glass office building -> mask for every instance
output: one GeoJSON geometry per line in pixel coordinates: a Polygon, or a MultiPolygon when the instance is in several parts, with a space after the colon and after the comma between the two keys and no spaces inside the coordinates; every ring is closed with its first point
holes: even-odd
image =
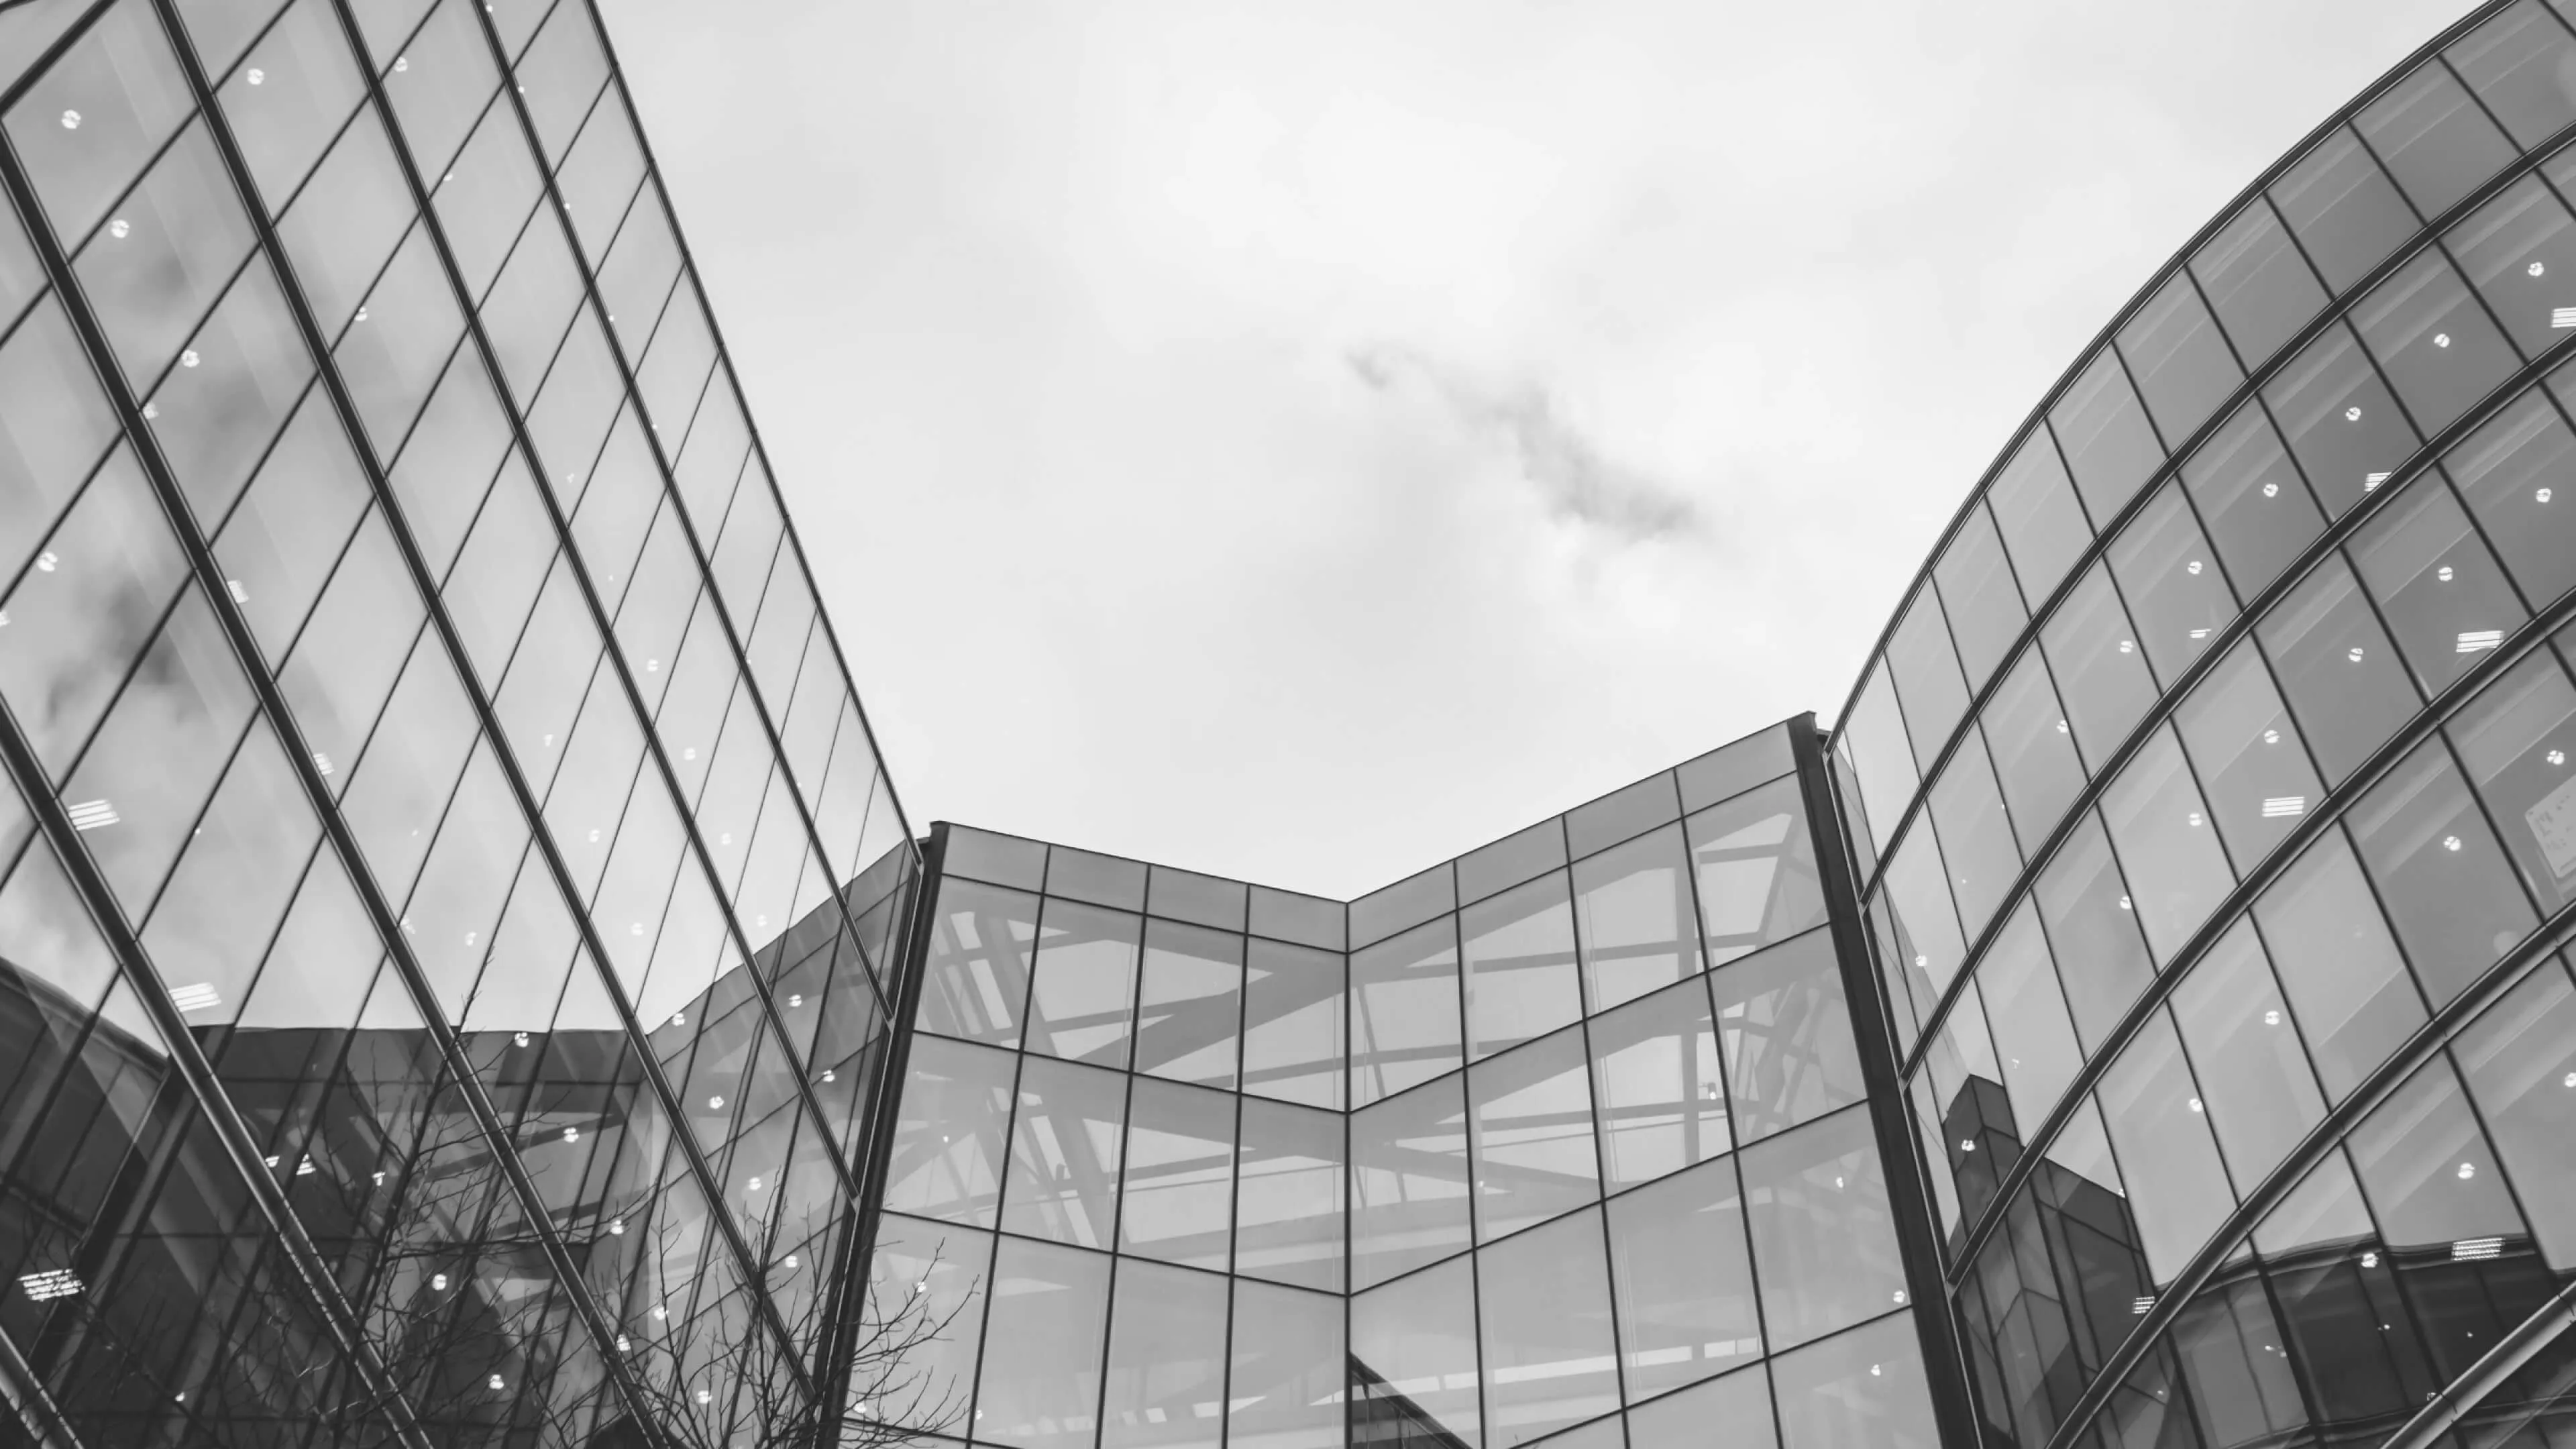
{"type": "Polygon", "coordinates": [[[50,1446],[905,1444],[913,1449],[1507,1448],[2548,1449],[2576,1438],[2576,369],[2576,0],[2482,4],[2271,167],[2120,311],[1969,493],[1828,735],[1796,718],[1348,903],[904,816],[888,783],[589,0],[13,0],[0,13],[0,1441],[50,1446]]]}

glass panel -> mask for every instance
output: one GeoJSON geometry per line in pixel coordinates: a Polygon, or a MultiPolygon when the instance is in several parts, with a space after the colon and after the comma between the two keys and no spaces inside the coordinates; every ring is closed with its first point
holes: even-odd
{"type": "Polygon", "coordinates": [[[1988,503],[2010,558],[2023,596],[2034,608],[2051,595],[2094,536],[2054,442],[2045,428],[2036,428],[2025,439],[1988,490],[1988,503]]]}
{"type": "Polygon", "coordinates": [[[1694,904],[1685,863],[1683,830],[1677,823],[1576,863],[1573,873],[1576,919],[1592,1009],[1602,1011],[1700,970],[1694,904]]]}
{"type": "Polygon", "coordinates": [[[1567,864],[1562,816],[1545,820],[1458,858],[1455,862],[1460,900],[1473,902],[1567,864]]]}
{"type": "Polygon", "coordinates": [[[2524,177],[2444,235],[2444,244],[2524,357],[2536,357],[2549,347],[2569,276],[2576,275],[2576,228],[2563,205],[2537,177],[2524,177]]]}
{"type": "MultiPolygon", "coordinates": [[[[1001,1224],[1006,1231],[1097,1249],[1112,1246],[1128,1080],[1122,1074],[1034,1057],[1022,1063],[1017,1088],[1018,1109],[1011,1128],[1009,1178],[1004,1190],[1001,1224]]],[[[953,1124],[937,1123],[944,1144],[953,1124]]]]}
{"type": "Polygon", "coordinates": [[[363,97],[364,83],[351,60],[347,40],[330,7],[319,0],[302,0],[290,7],[249,52],[242,67],[219,85],[219,99],[251,175],[271,214],[282,212],[314,161],[363,97]]]}
{"type": "Polygon", "coordinates": [[[2488,1009],[2455,1040],[2454,1049],[2470,1093],[2508,1167],[2546,1263],[2563,1274],[2576,1260],[2576,1160],[2564,1148],[2576,1135],[2576,1044],[2576,994],[2560,964],[2547,962],[2488,1009]]]}
{"type": "Polygon", "coordinates": [[[993,1300],[980,1376],[976,1428],[980,1439],[1021,1449],[1079,1449],[1092,1443],[1100,1394],[1111,1258],[1073,1248],[1002,1238],[993,1268],[993,1300]]]}
{"type": "Polygon", "coordinates": [[[1235,1449],[1343,1449],[1346,1430],[1345,1394],[1349,1378],[1344,1344],[1344,1299],[1239,1281],[1233,1285],[1234,1314],[1226,1423],[1227,1443],[1235,1449]]]}
{"type": "Polygon", "coordinates": [[[1349,1117],[1352,1193],[1350,1269],[1354,1286],[1365,1288],[1469,1246],[1469,1175],[1463,1077],[1452,1076],[1359,1110],[1349,1117]]]}
{"type": "Polygon", "coordinates": [[[2026,651],[1996,688],[1982,717],[1982,732],[2016,836],[2035,849],[2049,836],[2083,787],[2085,774],[2072,742],[2071,725],[2061,708],[2040,651],[2026,651]]]}
{"type": "Polygon", "coordinates": [[[1595,1071],[1594,1092],[1599,1117],[1603,1169],[1612,1188],[1651,1180],[1724,1154],[1731,1146],[1720,1062],[1706,985],[1693,979],[1595,1018],[1587,1025],[1595,1071]]]}
{"type": "Polygon", "coordinates": [[[1042,888],[1047,848],[1041,843],[950,825],[942,870],[1035,892],[1042,888]]]}
{"type": "Polygon", "coordinates": [[[2082,755],[2097,766],[2108,759],[2157,697],[2157,688],[2106,566],[2097,562],[2042,629],[2042,646],[2082,755]]]}
{"type": "Polygon", "coordinates": [[[1033,973],[1027,1040],[1028,1049],[1100,1065],[1123,1068],[1128,1058],[1129,1020],[1135,990],[1142,921],[1138,916],[1050,898],[1045,903],[1033,973]]]}
{"type": "Polygon", "coordinates": [[[2251,643],[2239,643],[2176,710],[2175,723],[2197,777],[2206,790],[2219,831],[2233,858],[2250,868],[2286,838],[2322,796],[2322,787],[2259,654],[2251,643]]]}
{"type": "Polygon", "coordinates": [[[2254,905],[2254,913],[2329,1099],[2340,1100],[2424,1020],[2426,1012],[2351,851],[2339,832],[2328,832],[2281,875],[2254,905]]]}
{"type": "Polygon", "coordinates": [[[1456,908],[1454,873],[1446,862],[1350,902],[1348,909],[1349,939],[1356,944],[1372,943],[1456,908]]]}
{"type": "Polygon", "coordinates": [[[1965,711],[1968,699],[1938,594],[1927,586],[1919,591],[1896,625],[1886,656],[1895,681],[1918,768],[1929,769],[1965,711]]]}
{"type": "Polygon", "coordinates": [[[2328,517],[2338,516],[2379,485],[2416,449],[2417,437],[2379,374],[2344,325],[2333,326],[2320,335],[2265,386],[2264,399],[2328,517]]]}
{"type": "Polygon", "coordinates": [[[1244,966],[1244,937],[1152,918],[1146,924],[1137,1032],[1137,1069],[1174,1080],[1231,1089],[1236,1079],[1236,1049],[1244,966]]]}
{"type": "Polygon", "coordinates": [[[2116,341],[2157,428],[2168,442],[2177,445],[2190,436],[2244,377],[2190,277],[2177,272],[2122,328],[2116,341]]]}
{"type": "Polygon", "coordinates": [[[1684,811],[1695,811],[1791,771],[1795,764],[1787,726],[1776,726],[1712,750],[1675,768],[1684,811]]]}
{"type": "Polygon", "coordinates": [[[0,422],[0,526],[0,571],[14,576],[117,435],[117,425],[86,366],[83,352],[58,303],[45,301],[0,344],[0,385],[18,402],[0,422]]]}
{"type": "Polygon", "coordinates": [[[1980,689],[2026,626],[2028,616],[1996,530],[1985,506],[1973,507],[1935,567],[1935,577],[1971,694],[1980,689]]]}
{"type": "Polygon", "coordinates": [[[1937,846],[1931,830],[1914,829],[1885,869],[1885,910],[1896,936],[1897,957],[1919,1009],[1928,1014],[1964,962],[1966,946],[1960,931],[1937,846]]]}
{"type": "Polygon", "coordinates": [[[1772,1366],[1782,1449],[1933,1449],[1937,1442],[1917,1336],[1911,1314],[1893,1314],[1868,1326],[1778,1359],[1772,1366]]]}
{"type": "Polygon", "coordinates": [[[2420,211],[2427,216],[2441,213],[2514,158],[2516,149],[2439,60],[2425,62],[2362,110],[2356,121],[2357,128],[2420,211]]]}
{"type": "Polygon", "coordinates": [[[2136,621],[2140,640],[2157,675],[2169,685],[2198,656],[2208,639],[2237,612],[2234,601],[2178,485],[2167,484],[2111,545],[2109,561],[2120,591],[2136,621]]]}
{"type": "Polygon", "coordinates": [[[2327,296],[2270,206],[2260,197],[2246,206],[2191,258],[2190,266],[2239,354],[2249,366],[2259,366],[2325,304],[2327,296]]]}
{"type": "Polygon", "coordinates": [[[2101,1043],[2156,971],[2142,936],[2131,897],[2098,819],[2088,814],[2043,872],[2036,886],[2043,924],[2061,971],[2068,1004],[2080,1037],[2090,1046],[2101,1043]]]}
{"type": "Polygon", "coordinates": [[[1874,668],[1840,728],[1837,748],[1850,754],[1870,827],[1869,846],[1882,851],[1915,793],[1919,779],[1910,749],[1903,738],[1903,723],[1887,668],[1874,668]]]}
{"type": "Polygon", "coordinates": [[[115,219],[82,249],[75,264],[82,288],[132,387],[147,388],[178,353],[181,343],[227,287],[255,240],[203,122],[193,122],[131,193],[117,203],[115,219]]]}
{"type": "Polygon", "coordinates": [[[1734,1374],[1633,1407],[1626,1416],[1632,1446],[1684,1445],[1705,1434],[1709,1425],[1725,1424],[1731,1437],[1728,1449],[1777,1449],[1768,1376],[1758,1369],[1734,1374]]]}
{"type": "Polygon", "coordinates": [[[2514,876],[2514,872],[2441,739],[2426,740],[2350,809],[2347,826],[2429,1003],[2438,1009],[2474,981],[2538,922],[2514,876]]]}
{"type": "Polygon", "coordinates": [[[2352,320],[2423,432],[2433,433],[2453,421],[2519,366],[2519,358],[2459,276],[2437,252],[2425,252],[2407,264],[2353,307],[2352,320]]]}
{"type": "Polygon", "coordinates": [[[1351,1105],[1362,1106],[1458,1067],[1462,1060],[1458,964],[1454,918],[1446,917],[1354,953],[1351,959],[1351,1105]]]}
{"type": "Polygon", "coordinates": [[[2022,858],[1980,737],[1973,732],[1966,735],[1930,794],[1930,807],[1965,936],[1972,941],[1980,934],[2020,872],[2022,858]]]}
{"type": "Polygon", "coordinates": [[[1599,1195],[1584,1033],[1579,1026],[1478,1063],[1468,1069],[1478,1241],[1489,1241],[1595,1200],[1599,1195]]]}
{"type": "Polygon", "coordinates": [[[1120,1265],[1112,1320],[1100,1440],[1101,1449],[1135,1449],[1139,1446],[1186,1446],[1190,1449],[1217,1449],[1225,1399],[1227,1279],[1143,1261],[1120,1265]]]}
{"type": "Polygon", "coordinates": [[[1599,1213],[1587,1211],[1480,1252],[1479,1317],[1493,1444],[1524,1444],[1564,1426],[1618,1410],[1620,1385],[1599,1213]]]}
{"type": "Polygon", "coordinates": [[[1904,1279],[1874,1135],[1866,1109],[1846,1111],[1746,1149],[1740,1156],[1768,1340],[1774,1353],[1905,1303],[1904,1279]]]}
{"type": "Polygon", "coordinates": [[[2034,903],[2026,901],[1998,934],[1976,975],[2005,1086],[2017,1123],[2039,1124],[2047,1119],[2083,1062],[2034,903]]]}
{"type": "Polygon", "coordinates": [[[1711,973],[1710,985],[1723,1052],[1738,1142],[1753,1142],[1864,1098],[1866,1094],[1858,1050],[1851,1035],[1851,1015],[1829,931],[1819,930],[1711,973]]]}
{"type": "Polygon", "coordinates": [[[2251,921],[2240,920],[2174,990],[2173,1010],[2217,1140],[2237,1182],[2261,1183],[2324,1115],[2325,1105],[2297,1032],[2251,921]]]}
{"type": "MultiPolygon", "coordinates": [[[[2443,466],[2476,517],[2479,526],[2532,606],[2544,607],[2576,582],[2576,438],[2545,395],[2536,390],[2509,405],[2445,457],[2443,466]]],[[[2567,271],[2576,278],[2576,258],[2567,271]]]]}
{"type": "Polygon", "coordinates": [[[2138,918],[2158,963],[2170,961],[2237,879],[2206,815],[2206,808],[2171,726],[2155,732],[2102,795],[2102,813],[2130,887],[2138,918]]]}
{"type": "Polygon", "coordinates": [[[1222,1270],[1227,1266],[1234,1183],[1236,1097],[1228,1094],[1140,1077],[1133,1083],[1119,1229],[1120,1249],[1188,1266],[1222,1270]]]}
{"type": "Polygon", "coordinates": [[[2163,459],[2163,452],[2114,349],[2105,346],[2050,409],[2049,421],[2089,514],[2098,523],[2107,523],[2134,494],[2163,459]]]}
{"type": "Polygon", "coordinates": [[[2352,132],[2339,128],[2272,186],[2269,193],[2306,254],[2332,290],[2340,294],[2418,227],[2415,214],[2352,132]]]}
{"type": "Polygon", "coordinates": [[[1148,870],[1142,863],[1090,853],[1059,845],[1050,847],[1046,886],[1047,892],[1125,910],[1142,911],[1148,870]]]}
{"type": "Polygon", "coordinates": [[[2229,1213],[2235,1201],[2208,1126],[2204,1105],[2170,1018],[2160,1010],[2154,1013],[2104,1074],[2099,1091],[2101,1109],[2130,1191],[2129,1202],[2154,1284],[2170,1283],[2229,1213]]]}
{"type": "Polygon", "coordinates": [[[100,219],[109,203],[142,170],[148,156],[185,120],[193,104],[151,8],[144,0],[124,0],[108,9],[67,51],[37,76],[8,114],[6,129],[33,186],[52,219],[56,235],[77,242],[100,219]]]}
{"type": "Polygon", "coordinates": [[[1402,1396],[1414,1410],[1473,1449],[1482,1444],[1474,1284],[1468,1262],[1460,1260],[1356,1297],[1350,1304],[1350,1345],[1354,1383],[1354,1438],[1365,1441],[1393,1437],[1372,1433],[1372,1423],[1394,1419],[1403,1412],[1397,1405],[1383,1402],[1387,1388],[1402,1396]]]}
{"type": "Polygon", "coordinates": [[[1466,1005],[1471,1055],[1479,1058],[1533,1039],[1580,1018],[1583,1010],[1578,979],[1572,910],[1566,874],[1559,870],[1466,908],[1459,923],[1464,942],[1466,1005]]]}
{"type": "Polygon", "coordinates": [[[1612,1200],[1608,1208],[1613,1285],[1619,1314],[1621,1350],[1630,1399],[1641,1399],[1750,1361],[1763,1350],[1748,1252],[1744,1211],[1733,1162],[1716,1162],[1612,1200]]]}
{"type": "Polygon", "coordinates": [[[1243,1043],[1243,1091],[1335,1110],[1343,1107],[1344,1059],[1343,956],[1255,937],[1248,945],[1243,1043]]]}
{"type": "Polygon", "coordinates": [[[1253,886],[1249,911],[1251,933],[1331,951],[1343,950],[1347,942],[1346,911],[1342,903],[1253,886]]]}
{"type": "Polygon", "coordinates": [[[1693,860],[1706,959],[1714,966],[1805,930],[1827,918],[1822,886],[1798,780],[1783,779],[1692,815],[1684,822],[1693,860]]]}
{"type": "Polygon", "coordinates": [[[1240,1119],[1241,1149],[1234,1262],[1236,1273],[1338,1293],[1343,1290],[1344,1204],[1344,1121],[1339,1115],[1250,1098],[1242,1101],[1240,1119]]]}
{"type": "Polygon", "coordinates": [[[1151,868],[1148,910],[1154,914],[1223,930],[1241,932],[1245,926],[1247,888],[1243,883],[1157,866],[1151,868]]]}
{"type": "Polygon", "coordinates": [[[2260,404],[2249,402],[2184,463],[2182,474],[2194,504],[2208,528],[2220,559],[2242,597],[2251,598],[2271,583],[2322,530],[2325,522],[2260,404]]]}
{"type": "Polygon", "coordinates": [[[1009,1053],[931,1037],[916,1037],[910,1047],[905,1088],[887,1171],[883,1205],[891,1211],[908,1212],[984,1227],[995,1226],[1016,1058],[1009,1053]]]}
{"type": "Polygon", "coordinates": [[[2437,1245],[2455,1248],[2467,1239],[2521,1236],[2525,1227],[2448,1059],[2438,1056],[2412,1076],[2353,1130],[2348,1140],[2352,1164],[2385,1241],[2396,1250],[2437,1245]]]}
{"type": "Polygon", "coordinates": [[[2576,894],[2576,842],[2565,826],[2576,798],[2567,767],[2569,752],[2576,749],[2576,692],[2555,660],[2541,650],[2492,683],[2444,727],[2483,802],[2487,805],[2527,884],[2548,911],[2554,912],[2576,894]]]}
{"type": "Polygon", "coordinates": [[[2435,693],[2459,677],[2526,617],[2515,593],[2450,492],[2427,479],[2369,521],[2350,545],[2355,564],[2426,694],[2435,693]]]}
{"type": "Polygon", "coordinates": [[[2318,765],[2330,785],[2351,773],[2418,709],[2420,699],[2349,568],[2337,557],[2326,560],[2257,624],[2256,633],[2318,765]]]}
{"type": "Polygon", "coordinates": [[[2528,149],[2576,119],[2576,101],[2561,78],[2575,68],[2576,43],[2536,0],[2521,0],[2443,52],[2446,58],[2517,142],[2528,149]]]}
{"type": "Polygon", "coordinates": [[[1570,855],[1580,858],[1678,818],[1681,812],[1674,777],[1668,772],[1649,777],[1578,807],[1563,817],[1570,855]]]}
{"type": "Polygon", "coordinates": [[[324,336],[337,338],[346,326],[398,320],[393,317],[352,319],[386,262],[417,216],[388,137],[372,112],[361,112],[313,175],[277,228],[292,270],[324,336]]]}
{"type": "Polygon", "coordinates": [[[181,355],[181,365],[167,373],[145,408],[166,459],[200,521],[210,526],[221,519],[313,375],[310,359],[294,329],[275,278],[264,258],[254,260],[181,355]]]}
{"type": "Polygon", "coordinates": [[[905,1363],[916,1384],[873,1406],[885,1420],[898,1423],[933,1422],[966,1412],[982,1330],[992,1245],[989,1235],[950,1226],[889,1216],[881,1218],[870,1275],[870,1291],[878,1321],[892,1321],[902,1314],[917,1314],[915,1321],[937,1327],[914,1345],[905,1363]]]}

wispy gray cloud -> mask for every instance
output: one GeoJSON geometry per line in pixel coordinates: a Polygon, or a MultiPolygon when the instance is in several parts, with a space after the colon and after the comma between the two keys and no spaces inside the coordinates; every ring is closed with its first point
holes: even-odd
{"type": "Polygon", "coordinates": [[[1346,350],[1344,359],[1362,383],[1377,392],[1393,392],[1409,377],[1420,379],[1470,432],[1499,440],[1513,451],[1520,474],[1554,516],[1570,518],[1631,543],[1700,532],[1704,520],[1693,499],[1670,482],[1606,456],[1593,440],[1561,416],[1547,389],[1531,382],[1498,391],[1414,349],[1396,344],[1375,344],[1346,350]]]}

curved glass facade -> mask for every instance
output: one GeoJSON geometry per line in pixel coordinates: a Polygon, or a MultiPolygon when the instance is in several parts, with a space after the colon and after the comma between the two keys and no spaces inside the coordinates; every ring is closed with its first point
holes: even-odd
{"type": "Polygon", "coordinates": [[[2481,7],[2282,162],[2143,291],[2035,414],[1963,510],[1899,613],[1832,738],[1834,772],[1933,1209],[1956,1336],[1987,1445],[2542,1444],[2548,1410],[2576,1367],[2566,1290],[2576,1276],[2576,988],[2557,950],[2576,893],[2576,432],[2563,341],[2576,333],[2576,16],[2536,0],[2481,7]]]}

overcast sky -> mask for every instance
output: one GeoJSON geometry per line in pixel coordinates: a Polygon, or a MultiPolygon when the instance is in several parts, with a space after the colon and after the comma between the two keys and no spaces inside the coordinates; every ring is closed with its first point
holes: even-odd
{"type": "Polygon", "coordinates": [[[2056,0],[1818,5],[1671,0],[1152,0],[1095,4],[939,0],[607,0],[613,40],[906,810],[1339,897],[1357,894],[1797,711],[1831,720],[1935,535],[2040,395],[2151,271],[2279,152],[2460,12],[2459,0],[2056,0]]]}

